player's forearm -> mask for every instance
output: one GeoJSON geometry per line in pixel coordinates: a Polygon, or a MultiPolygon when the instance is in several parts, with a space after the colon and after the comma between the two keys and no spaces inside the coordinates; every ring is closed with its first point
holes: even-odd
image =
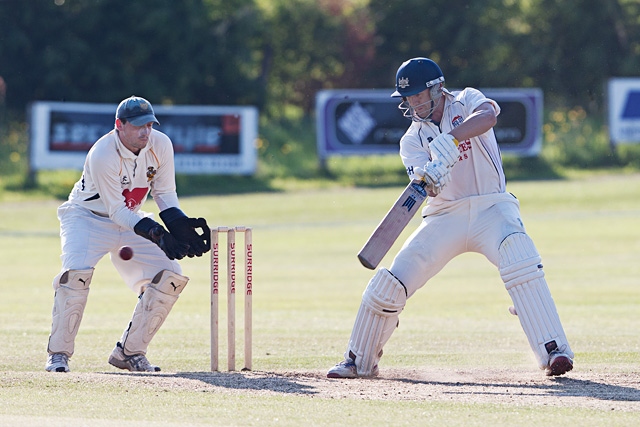
{"type": "Polygon", "coordinates": [[[497,119],[495,113],[491,110],[482,109],[484,110],[477,110],[471,115],[461,124],[449,133],[459,141],[464,141],[485,133],[495,126],[497,119]]]}
{"type": "Polygon", "coordinates": [[[157,191],[152,191],[151,194],[158,207],[160,211],[163,211],[170,208],[180,208],[179,200],[175,191],[172,192],[162,193],[155,192],[157,191]]]}
{"type": "Polygon", "coordinates": [[[140,220],[144,216],[144,212],[135,212],[130,210],[123,205],[123,206],[110,211],[109,218],[115,223],[122,227],[132,229],[140,220]]]}

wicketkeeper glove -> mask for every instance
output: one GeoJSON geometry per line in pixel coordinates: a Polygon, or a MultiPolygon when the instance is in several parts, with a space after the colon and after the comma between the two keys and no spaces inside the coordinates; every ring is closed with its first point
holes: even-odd
{"type": "Polygon", "coordinates": [[[134,227],[134,232],[139,235],[155,243],[161,248],[168,258],[172,260],[176,259],[180,260],[189,253],[189,245],[183,242],[178,241],[175,237],[166,230],[158,223],[150,218],[146,217],[138,222],[134,227]]]}
{"type": "Polygon", "coordinates": [[[428,144],[433,158],[441,161],[447,168],[451,168],[458,162],[459,158],[458,141],[451,135],[447,133],[442,133],[428,144]]]}
{"type": "Polygon", "coordinates": [[[424,179],[427,184],[427,189],[437,196],[442,190],[451,180],[450,169],[445,166],[440,160],[434,160],[429,162],[423,167],[418,167],[414,168],[414,173],[424,179]]]}
{"type": "Polygon", "coordinates": [[[189,250],[187,256],[192,257],[196,256],[199,257],[210,250],[211,243],[210,240],[210,230],[204,218],[188,218],[185,213],[178,208],[173,207],[160,212],[160,217],[170,232],[176,239],[189,245],[189,250]],[[203,234],[199,234],[196,230],[201,229],[203,234]]]}

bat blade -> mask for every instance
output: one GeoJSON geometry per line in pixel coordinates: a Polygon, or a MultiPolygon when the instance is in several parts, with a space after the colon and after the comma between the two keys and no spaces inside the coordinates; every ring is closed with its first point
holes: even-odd
{"type": "Polygon", "coordinates": [[[422,180],[413,180],[406,188],[379,224],[358,254],[358,258],[363,266],[369,269],[375,269],[393,245],[401,233],[417,212],[427,196],[425,188],[426,183],[422,180]]]}

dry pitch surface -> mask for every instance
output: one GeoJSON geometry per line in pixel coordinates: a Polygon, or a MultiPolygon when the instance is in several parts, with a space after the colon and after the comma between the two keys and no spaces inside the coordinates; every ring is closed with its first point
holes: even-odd
{"type": "MultiPolygon", "coordinates": [[[[115,386],[152,392],[157,391],[176,391],[224,394],[241,394],[251,396],[297,395],[311,398],[401,401],[435,401],[466,404],[505,404],[529,407],[543,406],[631,412],[640,412],[640,373],[619,372],[611,373],[574,371],[559,377],[547,377],[541,372],[508,369],[430,370],[384,369],[377,379],[326,379],[324,371],[303,371],[212,373],[168,373],[146,374],[116,373],[75,373],[61,374],[63,381],[103,384],[110,382],[115,386]]],[[[30,374],[22,373],[4,373],[3,381],[7,386],[13,381],[24,381],[30,374]]],[[[33,374],[34,379],[42,374],[33,374]]]]}

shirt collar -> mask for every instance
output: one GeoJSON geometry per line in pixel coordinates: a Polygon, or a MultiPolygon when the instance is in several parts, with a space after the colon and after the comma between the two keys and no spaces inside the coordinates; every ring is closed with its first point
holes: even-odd
{"type": "Polygon", "coordinates": [[[117,148],[120,153],[121,157],[134,159],[139,157],[149,150],[151,145],[153,132],[150,134],[148,144],[137,154],[135,154],[126,147],[122,142],[119,137],[119,132],[116,130],[114,130],[114,135],[116,140],[117,148]]]}

